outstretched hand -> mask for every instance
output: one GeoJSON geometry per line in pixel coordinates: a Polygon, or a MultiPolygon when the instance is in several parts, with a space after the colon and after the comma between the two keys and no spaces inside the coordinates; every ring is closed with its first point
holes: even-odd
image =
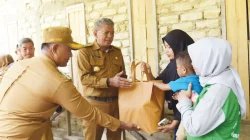
{"type": "Polygon", "coordinates": [[[140,129],[140,127],[139,126],[134,124],[130,122],[127,122],[121,121],[120,128],[123,129],[128,130],[132,130],[139,131],[140,129]]]}
{"type": "Polygon", "coordinates": [[[125,73],[122,71],[121,72],[115,75],[114,77],[110,78],[109,79],[109,85],[114,87],[127,88],[131,87],[132,85],[131,81],[125,78],[120,77],[125,73]]]}

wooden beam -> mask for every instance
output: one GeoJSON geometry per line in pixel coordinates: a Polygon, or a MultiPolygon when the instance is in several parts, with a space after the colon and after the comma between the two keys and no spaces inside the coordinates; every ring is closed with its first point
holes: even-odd
{"type": "Polygon", "coordinates": [[[132,11],[131,4],[131,0],[128,0],[128,10],[129,24],[129,34],[130,38],[129,36],[130,47],[130,51],[131,55],[130,54],[131,59],[131,63],[133,59],[134,61],[134,52],[133,37],[133,32],[132,17],[132,11]]]}
{"type": "MultiPolygon", "coordinates": [[[[67,24],[70,29],[71,27],[72,32],[72,35],[75,41],[85,44],[86,44],[86,28],[85,21],[84,4],[82,3],[67,7],[66,10],[67,24]]],[[[70,72],[72,80],[80,93],[83,93],[82,87],[78,73],[76,67],[77,67],[76,62],[76,52],[73,52],[73,55],[71,59],[70,60],[70,72]]],[[[71,115],[69,111],[66,111],[66,117],[67,131],[69,136],[73,135],[72,134],[71,125],[71,115]]]]}
{"type": "Polygon", "coordinates": [[[221,0],[220,5],[221,3],[221,20],[222,34],[222,38],[225,39],[226,39],[227,35],[225,34],[227,33],[226,26],[226,13],[225,0],[221,0]]]}
{"type": "MultiPolygon", "coordinates": [[[[151,67],[152,73],[157,76],[159,69],[158,71],[159,66],[158,53],[158,37],[157,20],[156,15],[157,17],[156,8],[156,1],[154,0],[130,0],[129,6],[131,5],[129,12],[131,12],[131,18],[130,18],[132,26],[130,29],[134,29],[132,31],[132,36],[133,44],[134,57],[135,59],[144,61],[148,63],[151,67]]],[[[136,73],[138,79],[140,79],[140,71],[137,70],[136,73]]]]}
{"type": "Polygon", "coordinates": [[[225,0],[226,12],[226,27],[227,31],[226,36],[227,34],[227,39],[232,45],[232,65],[236,68],[239,73],[243,88],[245,93],[247,106],[247,119],[250,119],[249,112],[250,114],[249,105],[249,61],[248,56],[249,58],[248,49],[248,42],[247,33],[248,35],[247,28],[247,13],[246,6],[247,8],[246,0],[225,0]]]}
{"type": "Polygon", "coordinates": [[[154,28],[154,33],[153,37],[154,35],[153,43],[154,41],[155,52],[154,50],[155,56],[155,63],[156,61],[155,67],[155,71],[156,75],[158,75],[160,71],[159,68],[159,47],[158,34],[158,30],[157,15],[157,6],[155,5],[159,4],[157,2],[159,1],[153,0],[152,1],[153,14],[153,18],[154,26],[153,24],[154,28]]]}
{"type": "Polygon", "coordinates": [[[131,1],[132,7],[132,21],[133,31],[134,49],[135,59],[142,60],[147,62],[147,56],[146,58],[147,53],[146,52],[147,50],[146,45],[147,47],[146,36],[146,7],[145,0],[133,0],[131,1]]]}
{"type": "Polygon", "coordinates": [[[157,21],[156,14],[157,16],[156,9],[156,5],[155,0],[151,0],[147,2],[145,2],[146,6],[146,43],[147,51],[146,49],[147,57],[147,61],[151,67],[151,68],[153,75],[158,75],[159,62],[158,59],[158,36],[157,21]]]}

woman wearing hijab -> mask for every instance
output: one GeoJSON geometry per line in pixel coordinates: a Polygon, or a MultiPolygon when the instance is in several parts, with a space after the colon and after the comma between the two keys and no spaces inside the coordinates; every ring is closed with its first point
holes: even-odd
{"type": "MultiPolygon", "coordinates": [[[[162,38],[163,44],[165,45],[166,49],[166,53],[170,60],[170,62],[161,74],[156,78],[152,75],[150,67],[148,64],[144,63],[141,65],[142,71],[146,71],[147,72],[151,75],[151,79],[161,80],[166,84],[170,82],[170,81],[174,81],[179,78],[178,74],[177,73],[177,68],[176,63],[175,56],[177,56],[179,52],[182,52],[187,50],[187,46],[193,43],[194,43],[193,39],[185,32],[181,30],[177,29],[170,31],[166,36],[162,38]]],[[[162,132],[168,132],[171,130],[175,130],[176,133],[178,126],[178,125],[181,119],[181,115],[179,111],[178,111],[176,107],[177,101],[173,100],[172,95],[173,97],[173,91],[165,91],[165,97],[168,104],[168,108],[174,112],[174,119],[171,124],[169,124],[159,128],[162,132]]]]}
{"type": "Polygon", "coordinates": [[[0,55],[0,81],[1,83],[4,74],[5,74],[9,67],[9,64],[13,63],[14,61],[11,55],[7,54],[4,54],[0,55]]]}
{"type": "Polygon", "coordinates": [[[192,64],[194,68],[196,73],[200,77],[200,82],[204,88],[197,99],[196,104],[192,108],[192,102],[188,97],[190,94],[191,83],[188,91],[182,91],[178,94],[176,96],[179,102],[180,107],[179,110],[181,112],[183,125],[187,131],[188,135],[188,140],[209,140],[213,139],[218,140],[234,140],[239,138],[241,119],[245,117],[246,111],[246,104],[244,92],[241,83],[239,76],[235,69],[231,66],[230,66],[232,58],[232,50],[231,46],[229,42],[223,39],[215,38],[204,38],[189,46],[188,47],[188,51],[192,61],[192,64]]]}

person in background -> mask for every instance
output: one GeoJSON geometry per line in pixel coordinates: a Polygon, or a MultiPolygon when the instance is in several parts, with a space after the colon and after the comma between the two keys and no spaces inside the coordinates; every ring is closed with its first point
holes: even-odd
{"type": "Polygon", "coordinates": [[[22,38],[19,42],[18,46],[17,47],[16,53],[19,57],[19,59],[26,59],[34,57],[34,53],[35,49],[34,44],[32,39],[28,38],[22,38]]]}
{"type": "Polygon", "coordinates": [[[1,54],[0,57],[0,83],[1,83],[3,76],[6,72],[8,69],[10,64],[14,62],[14,61],[11,55],[7,54],[1,54]]]}
{"type": "Polygon", "coordinates": [[[17,43],[15,53],[17,56],[17,60],[16,61],[22,60],[23,58],[21,54],[20,49],[18,46],[18,45],[17,43]]]}
{"type": "MultiPolygon", "coordinates": [[[[156,77],[156,78],[152,75],[150,66],[146,62],[142,63],[141,67],[142,71],[148,72],[151,76],[151,79],[161,80],[166,84],[170,82],[170,81],[174,81],[178,79],[179,77],[177,72],[176,57],[179,53],[187,50],[187,46],[193,43],[194,43],[193,39],[185,32],[181,30],[177,29],[170,31],[166,36],[162,38],[163,44],[164,44],[166,53],[170,60],[170,62],[160,75],[156,77]]],[[[169,132],[170,130],[174,130],[175,134],[178,129],[179,122],[181,121],[181,115],[179,111],[177,110],[176,105],[178,102],[172,98],[174,92],[171,90],[168,91],[165,91],[165,99],[168,104],[168,108],[174,112],[174,119],[171,124],[166,125],[160,129],[163,132],[169,132]]],[[[174,139],[176,139],[176,137],[174,134],[174,139]]]]}
{"type": "MultiPolygon", "coordinates": [[[[15,52],[17,56],[18,57],[16,61],[19,61],[24,59],[28,59],[34,57],[34,53],[35,49],[34,44],[32,39],[28,38],[23,38],[21,39],[20,39],[18,44],[17,44],[15,52]]],[[[11,63],[9,67],[11,67],[14,63],[15,62],[11,63]]]]}

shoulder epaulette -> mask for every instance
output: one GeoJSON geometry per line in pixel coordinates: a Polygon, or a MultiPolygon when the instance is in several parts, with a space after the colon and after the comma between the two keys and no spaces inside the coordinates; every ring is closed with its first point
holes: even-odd
{"type": "Polygon", "coordinates": [[[93,43],[90,43],[83,45],[83,47],[89,47],[93,46],[93,43]]]}
{"type": "Polygon", "coordinates": [[[112,47],[116,48],[114,49],[121,50],[121,48],[114,46],[112,47]]]}
{"type": "Polygon", "coordinates": [[[60,69],[59,71],[64,77],[68,79],[72,79],[71,76],[70,76],[66,73],[61,71],[60,69]]]}

